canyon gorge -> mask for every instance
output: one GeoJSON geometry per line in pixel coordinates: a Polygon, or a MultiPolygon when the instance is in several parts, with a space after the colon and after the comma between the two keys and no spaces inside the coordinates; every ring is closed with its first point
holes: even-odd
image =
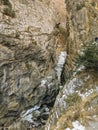
{"type": "Polygon", "coordinates": [[[98,38],[98,0],[31,0],[0,0],[0,130],[3,128],[7,128],[9,130],[93,130],[91,129],[97,130],[98,128],[98,84],[98,68],[96,71],[92,70],[86,70],[83,65],[78,66],[74,63],[75,59],[81,52],[84,48],[83,45],[91,42],[96,44],[97,53],[96,54],[98,58],[98,40],[94,40],[98,38]]]}

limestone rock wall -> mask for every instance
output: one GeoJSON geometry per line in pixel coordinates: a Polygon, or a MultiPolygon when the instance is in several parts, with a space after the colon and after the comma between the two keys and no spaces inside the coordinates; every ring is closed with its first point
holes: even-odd
{"type": "Polygon", "coordinates": [[[28,127],[36,127],[36,129],[41,129],[40,126],[45,124],[46,120],[50,113],[50,111],[53,106],[56,97],[59,91],[60,84],[65,84],[65,82],[71,75],[72,70],[73,66],[73,59],[81,47],[82,43],[94,39],[98,34],[98,1],[94,0],[94,4],[92,0],[83,1],[83,0],[76,1],[62,0],[25,0],[0,0],[0,126],[7,127],[11,129],[15,130],[15,128],[20,130],[25,129],[28,127]]]}
{"type": "MultiPolygon", "coordinates": [[[[70,1],[71,0],[65,0],[67,12],[66,25],[67,31],[67,35],[65,35],[67,44],[67,55],[68,53],[65,69],[66,74],[70,69],[74,71],[73,67],[72,66],[74,56],[79,52],[83,44],[91,41],[93,42],[96,36],[97,38],[98,34],[98,1],[96,0],[94,1],[90,0],[92,1],[86,0],[88,1],[78,0],[79,1],[74,0],[70,1]]],[[[73,93],[80,91],[82,92],[83,87],[87,90],[83,90],[85,94],[84,94],[84,98],[83,102],[88,99],[85,98],[85,95],[91,91],[94,91],[87,95],[88,97],[91,96],[92,98],[92,93],[96,91],[98,95],[98,93],[96,88],[98,83],[97,82],[96,76],[92,78],[91,73],[85,74],[85,71],[82,70],[77,68],[75,73],[71,73],[68,75],[70,75],[63,89],[61,87],[61,90],[58,95],[54,106],[46,125],[45,130],[67,130],[67,126],[68,126],[72,129],[73,128],[72,124],[71,124],[75,117],[76,121],[78,119],[77,114],[75,113],[75,109],[79,110],[78,109],[78,106],[81,105],[77,103],[78,99],[79,98],[77,98],[75,106],[77,106],[76,108],[69,105],[68,107],[66,101],[68,95],[70,95],[73,93]],[[91,88],[87,88],[87,86],[92,86],[91,88]],[[85,75],[83,77],[79,76],[81,75],[85,75]],[[73,113],[74,113],[77,115],[71,114],[73,113]],[[89,78],[86,79],[86,76],[87,77],[89,78]],[[74,76],[77,75],[76,77],[74,76]],[[93,82],[92,80],[93,78],[93,82]]],[[[92,104],[92,108],[94,107],[92,104]]],[[[94,106],[96,104],[95,102],[94,106]]],[[[68,100],[70,103],[69,99],[68,100]]],[[[91,129],[93,128],[88,128],[91,129]]]]}
{"type": "MultiPolygon", "coordinates": [[[[12,126],[10,130],[16,127],[22,130],[21,122],[23,117],[28,124],[31,120],[33,127],[37,127],[42,124],[45,124],[44,118],[49,116],[49,109],[54,105],[55,98],[58,93],[60,81],[58,80],[55,68],[58,62],[58,58],[61,52],[66,50],[64,41],[64,37],[55,26],[60,22],[62,27],[66,23],[65,19],[66,19],[66,10],[63,10],[63,14],[59,14],[61,10],[57,11],[57,7],[54,5],[55,1],[43,0],[4,0],[0,0],[0,126],[7,127],[12,126]],[[23,116],[27,113],[30,112],[31,116],[29,118],[23,116]],[[32,112],[38,110],[34,113],[40,113],[38,117],[32,112]],[[63,15],[65,17],[62,24],[61,16],[63,19],[63,15]],[[45,112],[46,116],[40,114],[45,112]],[[13,126],[14,121],[17,125],[13,126]],[[35,116],[35,122],[32,120],[35,116]],[[42,115],[43,118],[41,120],[42,115]],[[59,39],[60,36],[60,41],[59,39]],[[32,116],[33,113],[33,117],[32,116]]],[[[64,60],[63,62],[62,66],[64,64],[64,60]]],[[[23,127],[24,129],[24,124],[23,127]]]]}

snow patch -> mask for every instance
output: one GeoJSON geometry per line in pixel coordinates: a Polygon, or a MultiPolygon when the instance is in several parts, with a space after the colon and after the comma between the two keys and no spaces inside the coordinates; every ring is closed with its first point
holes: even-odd
{"type": "Polygon", "coordinates": [[[80,71],[84,70],[85,66],[82,65],[78,68],[77,72],[80,71]]]}
{"type": "Polygon", "coordinates": [[[85,69],[85,66],[81,65],[73,74],[74,77],[77,73],[78,72],[80,72],[85,69]]]}
{"type": "Polygon", "coordinates": [[[47,80],[42,80],[41,82],[41,86],[45,85],[47,82],[47,80]]]}
{"type": "Polygon", "coordinates": [[[66,128],[65,130],[72,130],[70,128],[66,128]]]}
{"type": "Polygon", "coordinates": [[[30,114],[26,116],[21,120],[25,120],[28,121],[32,123],[33,122],[32,118],[32,114],[30,114]]]}
{"type": "Polygon", "coordinates": [[[80,94],[80,90],[78,93],[80,97],[81,95],[82,99],[83,99],[87,97],[94,92],[96,92],[97,91],[98,93],[98,87],[94,88],[96,89],[91,89],[86,92],[82,94],[81,92],[80,94]]]}
{"type": "Polygon", "coordinates": [[[58,118],[58,114],[59,113],[55,112],[56,114],[56,118],[58,118]]]}
{"type": "Polygon", "coordinates": [[[74,121],[76,122],[72,122],[73,126],[73,128],[72,129],[68,128],[64,129],[67,130],[86,130],[84,126],[79,123],[79,121],[74,121]]]}
{"type": "MultiPolygon", "coordinates": [[[[58,108],[59,106],[62,111],[65,107],[66,109],[66,101],[65,100],[69,95],[74,93],[75,92],[76,92],[75,88],[77,87],[77,83],[79,87],[80,86],[81,87],[83,83],[82,81],[77,78],[73,78],[73,79],[69,81],[69,83],[65,85],[64,90],[63,90],[61,95],[58,96],[57,101],[55,104],[56,106],[57,104],[58,108]]],[[[78,91],[77,92],[78,94],[78,91]]]]}
{"type": "Polygon", "coordinates": [[[57,73],[58,80],[60,81],[60,79],[63,67],[65,63],[67,55],[66,51],[63,52],[62,51],[59,57],[57,65],[55,69],[57,73]]]}
{"type": "Polygon", "coordinates": [[[36,106],[32,108],[22,112],[22,116],[21,117],[22,119],[20,120],[25,120],[31,122],[32,123],[33,122],[32,117],[33,119],[32,112],[39,109],[41,107],[38,106],[36,106]]]}
{"type": "Polygon", "coordinates": [[[71,79],[67,86],[66,88],[65,86],[65,89],[63,93],[64,95],[69,96],[67,95],[71,94],[75,92],[75,89],[77,85],[81,87],[83,84],[83,82],[77,78],[73,78],[72,81],[71,79]]]}
{"type": "Polygon", "coordinates": [[[71,130],[85,130],[85,127],[78,122],[80,121],[74,121],[76,122],[72,122],[74,128],[71,130]]]}
{"type": "Polygon", "coordinates": [[[50,123],[48,123],[45,129],[46,130],[50,130],[50,123]]]}
{"type": "Polygon", "coordinates": [[[98,44],[98,42],[93,42],[92,44],[97,46],[98,44]]]}
{"type": "Polygon", "coordinates": [[[96,90],[98,93],[98,86],[96,86],[96,90]]]}

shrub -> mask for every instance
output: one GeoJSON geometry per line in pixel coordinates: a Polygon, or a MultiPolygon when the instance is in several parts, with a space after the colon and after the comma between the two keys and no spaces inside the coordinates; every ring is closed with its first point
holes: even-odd
{"type": "Polygon", "coordinates": [[[7,15],[13,18],[14,16],[15,18],[15,11],[13,11],[12,6],[12,5],[9,0],[0,0],[0,1],[5,7],[3,11],[3,14],[7,15]]]}
{"type": "Polygon", "coordinates": [[[97,3],[93,2],[90,4],[95,7],[97,5],[95,4],[97,3]]]}
{"type": "Polygon", "coordinates": [[[84,3],[80,3],[82,4],[77,4],[76,9],[78,11],[82,9],[85,5],[84,3]]]}
{"type": "Polygon", "coordinates": [[[12,7],[11,2],[10,4],[9,0],[1,0],[1,3],[4,5],[8,5],[6,6],[12,7]]]}
{"type": "Polygon", "coordinates": [[[11,9],[13,8],[6,7],[5,9],[4,7],[3,14],[4,14],[9,16],[13,18],[15,17],[15,12],[11,9]]]}
{"type": "Polygon", "coordinates": [[[94,71],[98,71],[98,44],[96,43],[91,44],[93,43],[89,44],[86,44],[88,45],[84,46],[83,54],[81,54],[76,58],[76,62],[78,66],[82,65],[86,66],[84,67],[89,70],[89,69],[93,69],[94,71]]]}
{"type": "Polygon", "coordinates": [[[77,103],[81,102],[82,99],[81,98],[78,94],[79,93],[72,93],[74,94],[70,94],[65,100],[68,106],[72,106],[76,104],[77,103]]]}

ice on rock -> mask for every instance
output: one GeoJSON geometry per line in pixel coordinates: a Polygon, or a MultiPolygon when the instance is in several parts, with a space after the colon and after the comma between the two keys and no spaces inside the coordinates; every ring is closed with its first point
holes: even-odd
{"type": "Polygon", "coordinates": [[[57,65],[55,69],[57,73],[58,80],[60,81],[60,79],[63,67],[65,63],[67,55],[66,51],[63,52],[62,51],[59,57],[57,65]]]}
{"type": "Polygon", "coordinates": [[[33,122],[32,117],[33,119],[32,114],[32,112],[39,109],[39,106],[36,106],[32,108],[22,112],[22,117],[21,115],[22,120],[27,120],[25,121],[33,122]]]}
{"type": "Polygon", "coordinates": [[[70,128],[66,128],[65,130],[72,130],[70,128]]]}
{"type": "Polygon", "coordinates": [[[67,130],[86,130],[84,126],[79,123],[79,121],[74,121],[76,122],[72,122],[73,128],[72,129],[68,128],[64,129],[67,130]]]}
{"type": "Polygon", "coordinates": [[[47,82],[47,80],[42,80],[41,82],[41,86],[45,85],[47,82]]]}
{"type": "Polygon", "coordinates": [[[80,121],[74,121],[76,122],[72,122],[74,128],[71,130],[85,130],[85,127],[78,122],[80,121]]]}

